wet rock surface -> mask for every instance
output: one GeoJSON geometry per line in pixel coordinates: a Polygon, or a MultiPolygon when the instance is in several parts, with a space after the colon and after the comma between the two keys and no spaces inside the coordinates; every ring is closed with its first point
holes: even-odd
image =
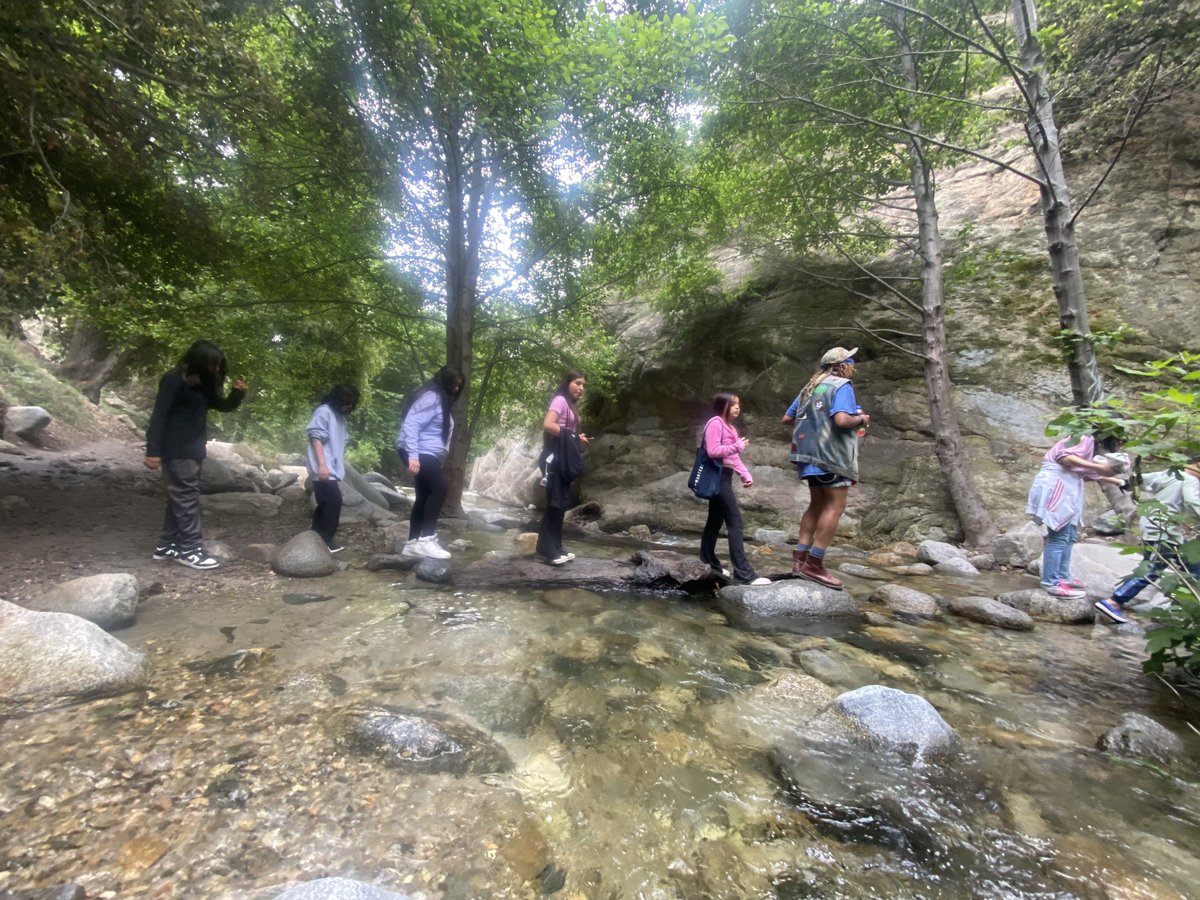
{"type": "Polygon", "coordinates": [[[1032,630],[1034,626],[1033,618],[1020,610],[992,598],[967,596],[952,598],[948,605],[949,611],[959,616],[992,626],[1013,630],[1032,630]]]}
{"type": "Polygon", "coordinates": [[[1097,742],[1097,747],[1105,752],[1124,757],[1146,759],[1168,764],[1177,762],[1184,750],[1184,743],[1178,736],[1150,717],[1137,713],[1125,713],[1117,725],[1102,735],[1097,742]]]}
{"type": "Polygon", "coordinates": [[[381,707],[352,712],[350,730],[353,745],[382,759],[392,765],[427,773],[446,773],[456,775],[496,773],[511,770],[512,763],[507,754],[483,732],[435,713],[394,707],[381,707]]]}
{"type": "Polygon", "coordinates": [[[711,589],[717,584],[712,570],[698,559],[665,550],[639,551],[627,559],[600,559],[581,556],[562,566],[551,566],[531,557],[497,558],[481,560],[454,574],[454,583],[460,587],[546,587],[577,587],[589,589],[613,589],[692,592],[711,589]]]}
{"type": "Polygon", "coordinates": [[[1039,589],[1026,589],[999,594],[995,597],[997,601],[1014,608],[1037,620],[1061,624],[1091,624],[1095,621],[1096,613],[1092,602],[1089,598],[1071,599],[1056,598],[1039,589]]]}
{"type": "Polygon", "coordinates": [[[853,619],[860,618],[862,613],[852,594],[846,590],[835,590],[807,580],[789,579],[761,586],[729,585],[718,590],[718,598],[722,606],[761,618],[830,618],[853,619]]]}
{"type": "Polygon", "coordinates": [[[131,574],[120,573],[86,576],[63,583],[25,605],[30,609],[46,612],[61,612],[76,615],[109,630],[129,626],[135,619],[140,592],[137,578],[131,574]]]}

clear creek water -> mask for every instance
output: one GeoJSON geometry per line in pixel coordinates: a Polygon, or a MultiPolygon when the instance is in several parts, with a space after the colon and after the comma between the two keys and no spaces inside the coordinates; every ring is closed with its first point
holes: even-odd
{"type": "MultiPolygon", "coordinates": [[[[1103,628],[1040,625],[1031,633],[1006,632],[959,620],[749,630],[727,618],[711,600],[563,590],[465,592],[422,585],[406,575],[352,569],[325,580],[285,581],[270,590],[172,603],[151,597],[120,639],[151,656],[150,689],[3,720],[0,729],[0,891],[82,883],[93,897],[268,898],[290,881],[337,874],[422,897],[723,898],[762,897],[1184,897],[1200,887],[1200,743],[1185,723],[1200,720],[1200,700],[1140,675],[1142,639],[1103,628]],[[922,694],[956,730],[962,746],[951,759],[921,766],[814,737],[804,723],[829,697],[871,683],[922,694]],[[415,772],[359,751],[346,737],[354,711],[383,705],[436,712],[485,731],[513,762],[509,772],[461,776],[415,772]],[[1146,713],[1185,737],[1190,768],[1171,770],[1102,755],[1094,742],[1128,710],[1146,713]],[[249,647],[266,649],[229,673],[190,667],[249,647]]],[[[476,555],[509,537],[472,535],[476,555]]],[[[927,593],[944,587],[926,577],[906,582],[927,593]]],[[[849,581],[863,599],[870,583],[849,581]]]]}

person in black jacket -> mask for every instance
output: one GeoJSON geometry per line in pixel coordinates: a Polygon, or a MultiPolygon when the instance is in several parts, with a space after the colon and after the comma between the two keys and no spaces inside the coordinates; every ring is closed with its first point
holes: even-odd
{"type": "Polygon", "coordinates": [[[562,536],[565,513],[571,504],[570,485],[583,471],[581,447],[589,442],[587,436],[578,431],[580,420],[575,406],[584,393],[586,378],[581,371],[569,371],[562,380],[543,419],[544,445],[541,460],[545,468],[545,483],[547,494],[547,505],[539,528],[536,552],[539,559],[553,565],[564,565],[576,557],[563,549],[562,536]]]}
{"type": "Polygon", "coordinates": [[[223,394],[226,377],[226,357],[213,343],[201,340],[193,343],[177,366],[161,378],[152,416],[147,428],[145,466],[153,471],[161,469],[167,492],[167,502],[162,535],[152,557],[156,560],[172,560],[194,569],[202,570],[215,568],[220,564],[203,551],[200,506],[200,469],[206,454],[207,410],[232,411],[242,402],[247,386],[242,380],[236,380],[228,396],[223,394]]]}

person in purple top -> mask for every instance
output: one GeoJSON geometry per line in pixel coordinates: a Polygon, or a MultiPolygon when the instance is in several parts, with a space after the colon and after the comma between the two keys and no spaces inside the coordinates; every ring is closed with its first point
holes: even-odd
{"type": "Polygon", "coordinates": [[[539,462],[544,468],[547,503],[539,529],[535,554],[539,559],[552,565],[564,565],[575,558],[575,554],[564,551],[562,535],[565,513],[571,504],[570,483],[582,473],[581,445],[589,443],[587,435],[579,432],[580,420],[576,407],[585,390],[586,376],[581,371],[571,370],[566,373],[560,383],[543,419],[543,449],[539,462]]]}
{"type": "Polygon", "coordinates": [[[402,422],[396,445],[401,462],[414,477],[415,498],[411,513],[409,538],[401,552],[402,556],[445,559],[451,556],[438,542],[436,532],[437,523],[448,490],[441,465],[448,452],[454,426],[451,407],[462,391],[464,380],[462,371],[450,366],[444,366],[408,399],[401,413],[402,422]]]}
{"type": "Polygon", "coordinates": [[[749,438],[740,438],[733,422],[741,413],[740,399],[736,394],[724,392],[716,395],[713,401],[714,414],[705,425],[703,439],[705,450],[709,457],[722,465],[719,494],[709,500],[708,516],[702,535],[700,550],[701,560],[723,577],[731,577],[735,584],[769,585],[770,579],[756,576],[744,552],[742,517],[732,483],[732,475],[736,472],[744,487],[750,488],[754,479],[739,455],[748,447],[749,438]],[[732,573],[724,569],[716,554],[716,543],[722,523],[726,526],[730,558],[733,568],[732,573]]]}

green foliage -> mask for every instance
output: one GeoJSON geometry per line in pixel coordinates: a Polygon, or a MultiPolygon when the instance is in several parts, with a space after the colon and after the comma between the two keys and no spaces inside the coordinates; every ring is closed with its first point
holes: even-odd
{"type": "Polygon", "coordinates": [[[56,419],[86,432],[99,431],[94,410],[78,391],[64,384],[46,371],[44,366],[23,347],[11,338],[0,336],[0,398],[11,405],[30,405],[41,406],[51,412],[56,419]]]}

